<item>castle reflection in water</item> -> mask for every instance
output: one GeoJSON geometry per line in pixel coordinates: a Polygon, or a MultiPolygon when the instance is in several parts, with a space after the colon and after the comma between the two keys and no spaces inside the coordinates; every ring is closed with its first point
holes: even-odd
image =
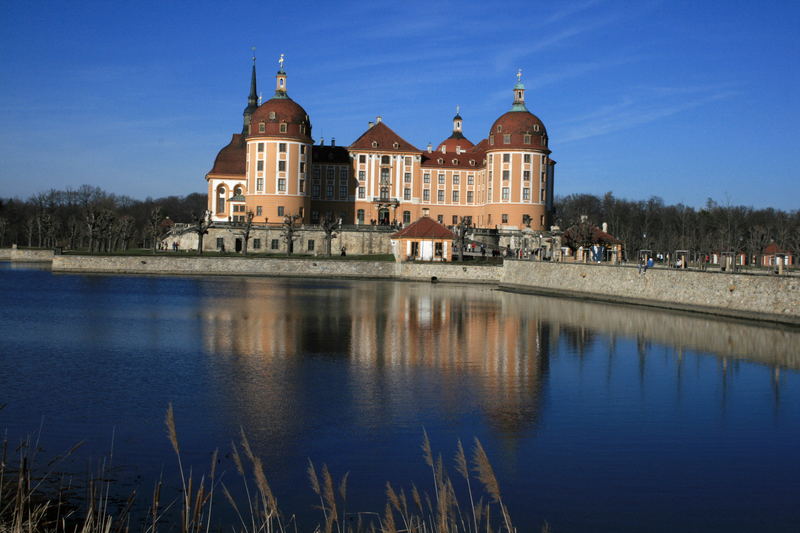
{"type": "MultiPolygon", "coordinates": [[[[225,282],[233,297],[217,294],[201,306],[205,349],[218,358],[230,358],[239,374],[235,379],[243,398],[256,399],[260,409],[286,413],[282,424],[293,425],[292,415],[278,405],[309,392],[295,389],[300,380],[292,379],[292,372],[299,371],[294,363],[302,357],[326,358],[349,365],[352,379],[358,381],[356,404],[365,410],[403,411],[403,398],[414,393],[420,369],[436,368],[442,399],[455,398],[466,387],[481,399],[482,414],[495,430],[510,435],[535,426],[552,359],[564,351],[579,357],[601,344],[610,361],[615,355],[619,341],[634,341],[642,373],[654,346],[662,346],[671,355],[677,376],[685,363],[684,352],[719,358],[719,379],[725,381],[741,359],[770,367],[775,397],[778,402],[782,369],[800,370],[800,334],[795,330],[772,328],[750,323],[718,320],[710,317],[509,293],[491,289],[442,284],[295,280],[280,284],[255,278],[244,278],[225,282]]],[[[457,411],[461,408],[456,400],[442,407],[457,411]]],[[[319,387],[326,387],[322,375],[319,387]]]]}

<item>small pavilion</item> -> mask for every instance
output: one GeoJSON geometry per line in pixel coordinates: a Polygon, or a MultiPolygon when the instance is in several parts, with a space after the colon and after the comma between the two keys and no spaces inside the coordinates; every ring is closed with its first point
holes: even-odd
{"type": "Polygon", "coordinates": [[[455,234],[443,225],[426,216],[421,218],[390,236],[393,251],[396,261],[400,262],[409,261],[452,261],[453,242],[456,238],[455,234]]]}

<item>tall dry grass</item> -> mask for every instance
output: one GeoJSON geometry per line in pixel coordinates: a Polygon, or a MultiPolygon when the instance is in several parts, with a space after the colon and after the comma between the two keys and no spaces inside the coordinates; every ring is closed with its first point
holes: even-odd
{"type": "MultiPolygon", "coordinates": [[[[158,480],[143,504],[137,504],[137,494],[132,491],[124,501],[112,500],[115,489],[111,468],[111,458],[98,464],[82,486],[73,485],[72,477],[59,474],[59,467],[80,445],[39,466],[38,439],[28,438],[13,446],[4,437],[0,454],[0,533],[156,533],[160,532],[205,533],[227,530],[237,533],[297,533],[301,529],[295,516],[283,514],[270,484],[262,461],[254,452],[243,430],[237,442],[231,442],[231,455],[237,475],[230,481],[242,487],[228,486],[217,473],[218,451],[213,452],[208,474],[198,474],[184,468],[174,409],[169,404],[165,418],[166,433],[175,454],[180,487],[178,496],[165,499],[164,481],[158,480]],[[222,524],[213,519],[221,497],[236,517],[236,524],[222,524]],[[245,495],[237,500],[234,493],[245,495]]],[[[309,458],[307,474],[311,489],[319,501],[316,511],[320,519],[310,531],[315,533],[512,533],[516,531],[512,524],[509,511],[503,501],[498,480],[480,440],[475,439],[469,457],[458,440],[453,463],[458,479],[452,480],[441,454],[435,455],[427,433],[423,430],[422,459],[431,470],[430,490],[421,490],[413,483],[407,488],[385,483],[386,504],[381,512],[349,509],[347,499],[349,473],[336,480],[325,463],[319,469],[309,458]]],[[[546,522],[541,531],[551,532],[546,522]]],[[[304,516],[303,523],[313,522],[304,516]]]]}

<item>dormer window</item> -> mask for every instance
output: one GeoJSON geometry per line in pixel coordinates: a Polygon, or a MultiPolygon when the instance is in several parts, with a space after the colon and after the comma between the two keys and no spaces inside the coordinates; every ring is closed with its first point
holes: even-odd
{"type": "Polygon", "coordinates": [[[305,126],[301,124],[299,127],[299,132],[302,134],[306,133],[305,132],[305,126]]]}
{"type": "Polygon", "coordinates": [[[287,124],[285,123],[281,123],[280,126],[280,132],[282,133],[286,133],[287,131],[287,124]]]}
{"type": "Polygon", "coordinates": [[[400,148],[399,147],[399,143],[398,142],[394,142],[393,144],[393,148],[396,149],[400,148]]]}
{"type": "Polygon", "coordinates": [[[531,144],[531,135],[529,134],[524,134],[523,137],[523,143],[526,144],[531,144]]]}
{"type": "Polygon", "coordinates": [[[276,113],[273,111],[272,110],[269,114],[269,119],[274,120],[275,120],[276,116],[276,113]]]}
{"type": "Polygon", "coordinates": [[[490,145],[494,145],[494,135],[490,135],[489,138],[489,143],[490,145]]]}
{"type": "Polygon", "coordinates": [[[259,133],[264,133],[265,131],[265,124],[264,122],[260,122],[259,125],[259,133]]]}
{"type": "Polygon", "coordinates": [[[498,133],[502,132],[502,125],[497,125],[497,128],[496,129],[498,133]]]}
{"type": "Polygon", "coordinates": [[[457,159],[453,159],[452,162],[453,165],[457,165],[459,164],[459,160],[457,159]]]}
{"type": "Polygon", "coordinates": [[[470,166],[475,166],[475,160],[470,160],[469,162],[470,166]]]}
{"type": "Polygon", "coordinates": [[[456,147],[456,153],[458,154],[462,153],[460,152],[462,151],[460,146],[458,144],[456,147]]]}
{"type": "Polygon", "coordinates": [[[511,142],[511,134],[504,134],[503,137],[503,143],[506,144],[510,144],[511,142]]]}
{"type": "Polygon", "coordinates": [[[372,146],[373,148],[377,148],[378,146],[378,142],[376,141],[372,141],[372,146]]]}
{"type": "Polygon", "coordinates": [[[437,161],[438,164],[443,164],[444,162],[443,158],[438,158],[437,161]]]}
{"type": "Polygon", "coordinates": [[[534,129],[535,132],[538,132],[539,130],[539,125],[537,124],[535,124],[533,129],[534,129]]]}
{"type": "Polygon", "coordinates": [[[446,146],[444,145],[442,145],[441,150],[442,153],[446,153],[446,146]]]}

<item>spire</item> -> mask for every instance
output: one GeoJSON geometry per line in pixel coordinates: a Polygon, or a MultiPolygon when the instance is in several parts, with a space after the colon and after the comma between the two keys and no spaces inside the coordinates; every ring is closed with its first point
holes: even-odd
{"type": "Polygon", "coordinates": [[[521,81],[522,75],[522,69],[520,68],[516,74],[517,78],[517,82],[514,86],[514,102],[512,106],[512,111],[528,111],[525,105],[524,99],[525,87],[521,81]]]}
{"type": "Polygon", "coordinates": [[[252,59],[253,63],[252,68],[250,91],[247,106],[243,112],[243,117],[244,121],[243,128],[243,134],[247,134],[253,112],[255,111],[258,106],[258,101],[256,81],[256,59],[255,52],[256,48],[252,47],[253,54],[252,59]]]}
{"type": "Polygon", "coordinates": [[[456,114],[453,119],[453,134],[451,137],[459,138],[463,136],[462,129],[462,123],[463,119],[460,115],[460,106],[456,104],[456,114]]]}
{"type": "Polygon", "coordinates": [[[274,98],[288,98],[286,87],[286,80],[287,76],[283,65],[285,60],[285,56],[282,52],[278,61],[279,63],[279,69],[276,75],[276,88],[274,98]]]}

